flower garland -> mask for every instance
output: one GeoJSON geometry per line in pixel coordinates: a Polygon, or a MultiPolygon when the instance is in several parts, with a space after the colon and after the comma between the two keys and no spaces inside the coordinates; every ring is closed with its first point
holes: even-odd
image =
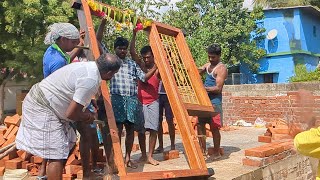
{"type": "Polygon", "coordinates": [[[127,10],[123,11],[115,9],[110,8],[112,7],[103,6],[102,4],[94,2],[94,0],[88,0],[88,4],[90,8],[92,14],[101,18],[110,18],[116,21],[116,29],[117,31],[121,31],[124,27],[129,27],[134,26],[136,30],[142,30],[146,28],[151,26],[153,21],[152,20],[139,17],[137,17],[135,13],[131,10],[127,10]]]}

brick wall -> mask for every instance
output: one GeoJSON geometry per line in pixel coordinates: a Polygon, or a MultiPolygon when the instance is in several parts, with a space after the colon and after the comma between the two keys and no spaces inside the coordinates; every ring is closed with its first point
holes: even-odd
{"type": "Polygon", "coordinates": [[[279,84],[265,84],[243,85],[225,85],[223,91],[223,100],[224,124],[229,125],[238,120],[243,120],[254,123],[255,119],[259,117],[268,122],[272,120],[280,119],[285,120],[288,122],[299,121],[313,117],[318,120],[320,119],[320,83],[315,82],[313,83],[301,83],[279,84]],[[300,93],[301,89],[310,92],[311,96],[306,93],[300,93]]]}

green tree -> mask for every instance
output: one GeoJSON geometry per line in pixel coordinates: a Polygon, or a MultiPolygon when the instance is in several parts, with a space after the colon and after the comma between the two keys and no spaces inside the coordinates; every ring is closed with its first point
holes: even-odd
{"type": "MultiPolygon", "coordinates": [[[[48,26],[56,22],[70,22],[78,27],[78,20],[74,9],[71,8],[71,0],[66,1],[62,0],[2,0],[0,3],[0,37],[1,41],[0,48],[0,124],[2,123],[4,106],[4,88],[6,83],[10,80],[16,80],[27,79],[31,85],[43,78],[42,71],[42,57],[47,47],[43,42],[48,26]]],[[[140,15],[151,18],[159,18],[161,14],[155,9],[167,4],[169,0],[154,1],[156,0],[149,1],[141,0],[137,1],[131,0],[106,0],[101,2],[103,2],[120,8],[121,9],[129,8],[135,10],[140,15]],[[150,8],[152,6],[155,8],[150,8]]],[[[129,38],[131,34],[131,30],[118,32],[114,30],[114,25],[111,21],[106,31],[107,31],[105,39],[110,46],[107,47],[113,47],[111,44],[116,36],[122,35],[129,38]]],[[[139,43],[140,46],[147,44],[147,38],[142,33],[138,33],[142,43],[139,43]]],[[[95,24],[99,25],[99,20],[95,18],[95,24]]]]}
{"type": "Polygon", "coordinates": [[[262,19],[264,16],[261,8],[255,8],[251,13],[246,9],[242,8],[242,0],[190,0],[183,0],[183,1],[176,3],[177,9],[172,9],[165,14],[164,21],[174,26],[184,29],[187,35],[187,41],[197,65],[201,65],[207,62],[207,58],[206,47],[212,43],[216,43],[220,44],[223,50],[222,55],[222,61],[230,66],[241,62],[246,63],[250,66],[252,70],[256,70],[259,66],[257,62],[259,59],[265,55],[265,50],[257,48],[257,43],[264,39],[263,33],[265,31],[263,27],[259,27],[256,22],[262,19]]]}
{"type": "Polygon", "coordinates": [[[295,6],[310,5],[320,7],[320,1],[318,0],[254,0],[254,4],[257,5],[265,7],[267,6],[274,7],[286,7],[295,6]]]}
{"type": "Polygon", "coordinates": [[[308,71],[305,65],[306,64],[297,64],[295,68],[295,75],[288,80],[291,82],[306,82],[315,81],[319,82],[320,80],[320,72],[319,68],[315,68],[317,69],[313,71],[308,71]]]}
{"type": "MultiPolygon", "coordinates": [[[[139,17],[142,17],[150,19],[157,20],[161,19],[162,15],[159,11],[160,8],[168,5],[169,1],[170,0],[148,0],[150,1],[142,0],[111,0],[104,2],[125,11],[129,9],[134,11],[139,17]]],[[[130,40],[132,36],[132,29],[135,27],[124,27],[119,31],[117,31],[115,27],[116,23],[112,20],[108,20],[108,21],[104,35],[104,42],[112,53],[113,51],[113,43],[116,37],[121,36],[122,36],[130,40]]],[[[142,31],[137,34],[137,50],[148,44],[148,37],[146,33],[142,33],[142,31]]],[[[98,26],[99,22],[98,18],[94,18],[95,25],[98,26]]]]}
{"type": "Polygon", "coordinates": [[[69,22],[73,23],[77,20],[74,11],[70,7],[70,2],[62,0],[53,0],[49,1],[43,0],[26,0],[22,1],[18,0],[5,0],[0,3],[0,37],[1,41],[0,50],[0,70],[1,68],[0,77],[0,120],[3,120],[4,96],[4,88],[6,83],[10,80],[19,80],[23,78],[28,78],[32,82],[39,81],[42,77],[42,57],[46,47],[43,42],[48,25],[49,25],[55,22],[69,22]]]}

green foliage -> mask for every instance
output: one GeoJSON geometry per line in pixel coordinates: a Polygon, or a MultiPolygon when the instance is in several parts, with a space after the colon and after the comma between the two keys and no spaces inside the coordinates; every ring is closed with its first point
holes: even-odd
{"type": "MultiPolygon", "coordinates": [[[[123,1],[115,0],[110,3],[113,6],[123,10],[130,9],[134,11],[138,16],[148,18],[155,20],[157,20],[161,18],[161,14],[159,12],[159,8],[168,5],[169,1],[170,0],[148,0],[150,1],[142,0],[127,0],[123,1]]],[[[111,20],[109,20],[107,24],[106,29],[104,35],[104,42],[110,51],[113,52],[113,43],[116,38],[120,36],[122,36],[130,40],[132,36],[132,31],[133,27],[129,27],[125,28],[121,31],[117,31],[115,28],[115,22],[111,20]]],[[[136,44],[137,48],[137,52],[144,46],[149,44],[147,34],[142,31],[140,31],[137,35],[137,39],[136,44]]],[[[95,17],[95,24],[98,25],[99,23],[99,19],[95,17]]]]}
{"type": "MultiPolygon", "coordinates": [[[[4,73],[0,73],[0,85],[7,78],[26,77],[24,76],[33,77],[32,81],[38,81],[43,78],[42,71],[42,57],[47,47],[43,42],[48,26],[57,22],[69,22],[79,27],[77,17],[74,9],[71,8],[71,1],[59,0],[4,0],[0,2],[0,37],[1,41],[0,48],[0,70],[5,69],[4,73]]],[[[135,10],[139,15],[151,18],[159,18],[160,15],[156,8],[165,5],[169,2],[165,0],[158,1],[132,0],[121,1],[115,0],[104,1],[121,9],[129,8],[135,10]],[[155,8],[150,8],[152,6],[155,8]]],[[[107,31],[105,39],[108,45],[109,49],[113,50],[113,41],[116,37],[121,35],[130,39],[132,31],[128,29],[127,31],[117,32],[115,31],[113,22],[110,22],[107,28],[112,31],[107,31]]],[[[147,36],[143,35],[143,33],[139,33],[137,42],[139,42],[138,47],[148,44],[147,41],[147,36]]],[[[100,20],[95,17],[95,25],[98,26],[100,20]]]]}
{"type": "Polygon", "coordinates": [[[310,5],[320,7],[320,1],[318,0],[256,0],[254,1],[255,5],[264,6],[264,7],[268,6],[273,7],[284,7],[297,6],[310,5]]]}
{"type": "Polygon", "coordinates": [[[265,50],[257,48],[257,43],[264,38],[263,34],[265,30],[257,25],[256,21],[263,19],[263,13],[261,8],[256,8],[251,12],[242,8],[243,0],[209,0],[183,0],[183,1],[176,3],[177,9],[172,9],[165,14],[164,21],[167,23],[185,30],[187,34],[186,38],[197,65],[201,65],[207,62],[207,54],[206,50],[207,46],[213,43],[217,43],[221,45],[222,49],[222,61],[229,65],[238,64],[240,61],[248,64],[254,72],[259,66],[257,61],[265,55],[265,50]]]}
{"type": "Polygon", "coordinates": [[[291,82],[299,82],[316,81],[320,81],[320,71],[318,67],[315,71],[308,72],[305,65],[303,64],[297,64],[295,68],[295,76],[292,77],[288,80],[291,82]]]}
{"type": "Polygon", "coordinates": [[[0,37],[1,41],[0,50],[0,57],[1,61],[0,66],[1,69],[11,69],[10,74],[3,73],[0,78],[0,85],[5,78],[19,77],[20,74],[24,76],[28,75],[28,77],[34,77],[33,80],[37,81],[42,79],[42,57],[46,47],[43,42],[48,25],[57,22],[75,22],[77,18],[76,17],[73,9],[71,9],[69,2],[62,0],[52,0],[48,1],[44,0],[5,0],[0,3],[0,37]]]}

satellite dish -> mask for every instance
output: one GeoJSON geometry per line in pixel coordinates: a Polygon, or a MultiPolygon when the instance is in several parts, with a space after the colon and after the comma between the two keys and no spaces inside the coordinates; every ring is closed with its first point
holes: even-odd
{"type": "Polygon", "coordinates": [[[270,30],[267,34],[267,37],[265,37],[269,40],[272,40],[276,37],[278,33],[276,29],[274,29],[270,30]]]}

